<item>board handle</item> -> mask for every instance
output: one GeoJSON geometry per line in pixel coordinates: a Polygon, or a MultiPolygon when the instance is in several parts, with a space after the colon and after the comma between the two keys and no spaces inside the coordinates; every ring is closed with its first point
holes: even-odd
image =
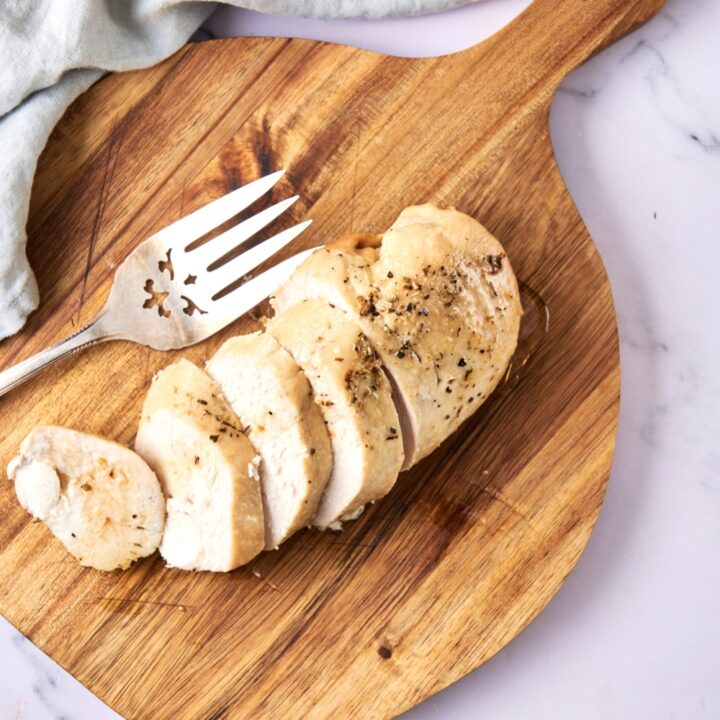
{"type": "Polygon", "coordinates": [[[508,79],[510,93],[524,95],[531,89],[545,93],[549,100],[564,78],[590,57],[646,22],[660,10],[666,0],[534,0],[519,16],[492,37],[467,51],[475,56],[481,68],[493,66],[513,69],[513,77],[508,79]]]}

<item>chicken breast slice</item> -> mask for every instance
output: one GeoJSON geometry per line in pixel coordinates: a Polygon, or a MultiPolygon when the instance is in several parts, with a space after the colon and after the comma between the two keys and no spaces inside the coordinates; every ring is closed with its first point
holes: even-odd
{"type": "Polygon", "coordinates": [[[258,470],[259,458],[217,385],[207,374],[189,361],[182,359],[157,374],[146,397],[134,447],[156,472],[167,498],[167,518],[160,551],[169,566],[187,570],[230,571],[254,558],[264,548],[264,522],[258,470]]]}
{"type": "Polygon", "coordinates": [[[260,475],[265,513],[265,549],[275,548],[298,529],[311,523],[331,471],[332,457],[329,435],[321,413],[314,401],[311,387],[305,375],[290,354],[270,334],[257,332],[228,339],[207,363],[206,370],[220,386],[231,407],[247,430],[247,435],[261,458],[260,475]]]}
{"type": "Polygon", "coordinates": [[[358,325],[377,350],[392,381],[403,428],[406,468],[411,466],[430,453],[479,407],[501,380],[516,347],[522,310],[516,278],[502,246],[479,222],[461,212],[427,205],[406,208],[383,236],[348,236],[312,254],[277,292],[272,304],[278,314],[307,298],[321,298],[338,306],[358,325]]]}
{"type": "Polygon", "coordinates": [[[153,553],[160,545],[165,517],[165,503],[157,477],[140,456],[126,447],[96,436],[57,426],[43,426],[34,429],[22,442],[18,454],[9,464],[7,474],[14,483],[19,502],[30,514],[44,523],[82,565],[105,571],[127,568],[134,561],[153,553]]]}
{"type": "Polygon", "coordinates": [[[378,355],[357,326],[342,311],[323,301],[307,300],[288,308],[268,322],[266,329],[292,356],[307,376],[330,433],[333,457],[332,473],[313,520],[316,526],[324,528],[358,515],[364,504],[384,496],[394,484],[402,464],[403,455],[400,425],[391,394],[391,387],[382,369],[378,355]]]}

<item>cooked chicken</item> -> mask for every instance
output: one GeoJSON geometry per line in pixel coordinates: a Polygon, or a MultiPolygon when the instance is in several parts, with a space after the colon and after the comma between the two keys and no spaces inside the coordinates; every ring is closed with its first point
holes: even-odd
{"type": "Polygon", "coordinates": [[[268,323],[267,330],[292,356],[307,376],[330,432],[333,456],[332,473],[312,523],[323,529],[359,512],[365,503],[373,501],[385,495],[395,483],[403,458],[400,424],[391,396],[391,387],[383,371],[377,354],[356,324],[350,321],[345,313],[322,301],[304,301],[287,309],[268,323]]]}
{"type": "Polygon", "coordinates": [[[153,472],[139,456],[127,448],[99,437],[60,427],[44,426],[34,429],[24,440],[17,455],[8,466],[8,476],[14,481],[18,499],[22,506],[36,518],[43,521],[68,550],[83,565],[106,571],[128,567],[133,561],[151,554],[158,548],[162,536],[165,514],[165,504],[158,480],[153,472]]]}
{"type": "Polygon", "coordinates": [[[429,454],[478,408],[500,381],[516,346],[522,310],[515,276],[501,244],[473,218],[453,210],[441,210],[429,204],[405,209],[382,237],[352,236],[314,253],[277,292],[273,304],[278,314],[308,298],[321,298],[340,307],[358,325],[378,352],[395,386],[405,442],[405,468],[429,454]]]}
{"type": "Polygon", "coordinates": [[[260,473],[265,513],[265,549],[275,548],[300,527],[310,524],[330,475],[332,460],[329,436],[321,412],[315,403],[309,382],[292,357],[272,336],[266,333],[253,333],[232,338],[224,343],[207,364],[207,372],[217,381],[233,410],[247,429],[247,435],[261,458],[260,473]]]}
{"type": "Polygon", "coordinates": [[[184,359],[157,374],[146,398],[135,446],[151,467],[130,450],[99,438],[56,427],[38,428],[27,437],[8,469],[22,505],[44,522],[83,564],[106,570],[126,566],[158,548],[170,566],[191,570],[227,571],[249,561],[264,548],[273,549],[306,523],[335,529],[391,490],[399,471],[429,454],[478,408],[501,380],[516,346],[522,311],[516,277],[500,243],[474,219],[457,211],[425,205],[405,209],[384,235],[350,235],[314,252],[276,293],[273,303],[276,313],[263,332],[229,339],[207,363],[207,374],[184,359]]]}
{"type": "Polygon", "coordinates": [[[229,571],[247,562],[264,548],[264,525],[258,469],[259,458],[217,385],[208,375],[187,360],[180,360],[157,374],[146,397],[135,447],[158,475],[167,499],[167,518],[160,551],[169,566],[190,570],[229,571]]]}

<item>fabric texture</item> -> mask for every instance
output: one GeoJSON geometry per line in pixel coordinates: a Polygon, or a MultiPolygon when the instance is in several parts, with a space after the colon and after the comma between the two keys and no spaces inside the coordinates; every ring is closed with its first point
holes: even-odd
{"type": "MultiPolygon", "coordinates": [[[[54,126],[74,99],[108,71],[120,71],[150,66],[169,56],[185,43],[215,8],[215,3],[174,0],[3,0],[0,4],[0,209],[0,339],[18,331],[39,302],[38,288],[26,256],[26,226],[32,184],[38,158],[54,126]]],[[[361,16],[370,17],[428,12],[466,4],[471,0],[232,0],[232,4],[266,12],[277,12],[325,18],[361,16]]]]}

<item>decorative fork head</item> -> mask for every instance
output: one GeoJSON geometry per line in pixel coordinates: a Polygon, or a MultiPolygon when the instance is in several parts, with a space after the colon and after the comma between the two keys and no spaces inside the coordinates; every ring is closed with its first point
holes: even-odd
{"type": "Polygon", "coordinates": [[[246,244],[262,229],[278,217],[297,200],[297,195],[273,205],[196,248],[188,250],[190,245],[246,208],[272,188],[285,171],[279,171],[244,186],[216,200],[154,234],[135,249],[118,268],[110,295],[101,317],[102,325],[116,337],[132,340],[160,350],[176,349],[202,341],[245,313],[274,291],[293,271],[311,251],[299,253],[253,278],[252,272],[300,234],[312,221],[306,221],[279,233],[230,259],[226,257],[246,244]],[[242,278],[246,281],[226,295],[222,292],[242,278]]]}

